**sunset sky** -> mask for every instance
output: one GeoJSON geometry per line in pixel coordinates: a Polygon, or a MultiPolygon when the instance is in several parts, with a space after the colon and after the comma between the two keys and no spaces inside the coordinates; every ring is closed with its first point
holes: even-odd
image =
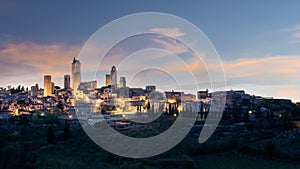
{"type": "MultiPolygon", "coordinates": [[[[63,75],[71,73],[71,63],[73,58],[78,56],[83,45],[93,33],[106,24],[120,17],[139,12],[162,12],[172,14],[185,19],[197,26],[210,40],[219,54],[223,64],[227,82],[226,89],[244,89],[247,93],[265,96],[270,96],[281,98],[289,98],[295,101],[300,101],[300,1],[295,1],[222,1],[180,1],[176,2],[156,0],[147,1],[143,0],[119,1],[110,0],[88,3],[84,3],[77,1],[62,2],[58,1],[19,1],[1,0],[0,5],[0,18],[1,22],[0,31],[0,86],[6,87],[10,85],[15,86],[21,84],[29,87],[37,82],[43,87],[43,75],[48,74],[53,75],[53,81],[62,87],[63,75]]],[[[185,33],[173,27],[163,31],[172,32],[180,36],[185,33]]],[[[104,85],[104,77],[98,80],[98,86],[104,85]]],[[[177,73],[180,77],[179,65],[175,65],[177,73]]],[[[156,82],[164,85],[162,80],[156,82]]]]}

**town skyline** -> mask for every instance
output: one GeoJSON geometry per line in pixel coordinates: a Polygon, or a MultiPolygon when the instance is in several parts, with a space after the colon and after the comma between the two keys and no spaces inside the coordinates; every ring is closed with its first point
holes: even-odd
{"type": "MultiPolygon", "coordinates": [[[[44,81],[43,83],[33,82],[31,83],[35,85],[27,86],[25,86],[21,84],[20,84],[16,86],[12,86],[8,85],[9,86],[5,87],[0,86],[0,88],[8,90],[13,89],[11,88],[17,89],[19,86],[27,90],[32,92],[32,87],[36,87],[35,92],[40,91],[38,90],[42,89],[44,93],[44,97],[51,96],[53,95],[54,87],[57,86],[61,88],[62,89],[70,89],[74,90],[73,86],[77,86],[77,88],[82,84],[86,83],[93,82],[92,78],[87,81],[81,81],[81,63],[79,59],[74,57],[70,63],[72,63],[71,66],[72,67],[71,72],[63,74],[62,77],[62,81],[58,86],[56,81],[52,81],[52,76],[51,74],[47,74],[43,76],[44,81]],[[45,85],[46,80],[49,84],[45,85]],[[75,65],[79,63],[79,67],[75,65]],[[50,91],[52,87],[52,94],[50,91]],[[50,86],[54,84],[54,86],[50,86]]],[[[126,86],[126,76],[120,76],[120,82],[121,84],[121,78],[125,84],[120,85],[117,80],[118,77],[116,73],[117,72],[117,68],[113,65],[111,67],[110,74],[105,73],[105,76],[103,76],[103,83],[98,83],[98,80],[93,80],[96,81],[96,85],[95,89],[99,89],[101,88],[110,86],[118,88],[130,87],[132,86],[126,86]],[[108,83],[108,78],[110,79],[108,83]],[[119,85],[121,86],[123,87],[119,87],[119,85]]],[[[205,91],[214,92],[218,92],[243,91],[252,96],[260,97],[268,99],[285,99],[290,100],[295,103],[298,103],[297,99],[296,101],[290,98],[286,98],[269,96],[256,95],[255,93],[249,93],[244,89],[238,89],[220,90],[210,91],[206,88],[207,89],[197,90],[195,88],[195,93],[182,90],[175,90],[175,92],[188,92],[184,94],[192,94],[198,99],[199,99],[198,92],[205,91]]],[[[159,86],[151,84],[147,84],[146,86],[135,86],[132,88],[147,88],[147,85],[151,87],[151,85],[155,87],[157,91],[164,92],[169,92],[174,91],[173,89],[167,90],[159,90],[159,86]]],[[[106,71],[109,72],[109,70],[106,71]]]]}

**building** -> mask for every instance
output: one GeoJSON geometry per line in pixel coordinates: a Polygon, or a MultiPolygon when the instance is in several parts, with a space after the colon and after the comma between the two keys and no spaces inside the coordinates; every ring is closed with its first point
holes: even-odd
{"type": "Polygon", "coordinates": [[[129,97],[138,96],[144,96],[145,94],[145,90],[141,88],[130,88],[129,91],[129,97]]]}
{"type": "Polygon", "coordinates": [[[157,91],[156,90],[156,86],[152,85],[148,85],[150,86],[146,86],[146,92],[148,93],[157,91]]]}
{"type": "Polygon", "coordinates": [[[111,75],[110,74],[106,74],[106,80],[105,78],[106,86],[111,86],[111,75]]]}
{"type": "Polygon", "coordinates": [[[102,99],[106,102],[111,102],[112,100],[111,101],[112,97],[112,89],[110,88],[105,88],[103,91],[102,99]]]}
{"type": "Polygon", "coordinates": [[[76,60],[74,57],[72,64],[72,86],[74,91],[76,91],[81,82],[81,64],[79,60],[76,60]]]}
{"type": "Polygon", "coordinates": [[[38,93],[38,87],[36,86],[31,86],[31,96],[36,97],[38,93]]]}
{"type": "Polygon", "coordinates": [[[193,94],[189,94],[191,93],[187,94],[184,94],[182,99],[185,101],[196,101],[196,96],[193,94]]]}
{"type": "Polygon", "coordinates": [[[171,90],[173,91],[166,91],[165,94],[168,101],[173,101],[178,102],[179,100],[179,102],[183,99],[182,97],[184,96],[184,92],[178,92],[171,90]]]}
{"type": "Polygon", "coordinates": [[[64,75],[64,89],[69,89],[71,87],[70,84],[70,75],[64,75]]]}
{"type": "Polygon", "coordinates": [[[55,83],[53,82],[51,82],[51,95],[54,93],[55,89],[55,83]]]}
{"type": "MultiPolygon", "coordinates": [[[[117,78],[117,71],[115,66],[112,66],[110,74],[106,74],[106,76],[105,83],[106,81],[106,86],[110,86],[116,88],[118,87],[117,78]]],[[[124,85],[124,83],[126,87],[126,80],[124,76],[124,80],[122,76],[122,82],[123,84],[121,85],[124,85]]],[[[121,79],[120,77],[120,81],[121,83],[121,79]]]]}
{"type": "Polygon", "coordinates": [[[117,87],[117,71],[115,66],[112,66],[111,71],[111,86],[117,87]]]}
{"type": "Polygon", "coordinates": [[[119,86],[119,88],[123,88],[126,87],[126,78],[124,77],[120,77],[119,86]]]}
{"type": "Polygon", "coordinates": [[[129,95],[130,91],[129,87],[121,87],[123,88],[119,88],[117,92],[119,98],[129,98],[129,97],[130,93],[129,95]]]}
{"type": "Polygon", "coordinates": [[[166,96],[167,102],[166,106],[166,110],[167,114],[171,115],[176,114],[177,114],[182,110],[182,106],[181,104],[184,94],[184,92],[177,92],[173,90],[172,91],[168,91],[164,92],[166,96]]]}
{"type": "Polygon", "coordinates": [[[77,88],[80,90],[87,90],[85,91],[91,90],[95,90],[97,87],[97,81],[87,81],[89,82],[84,82],[80,83],[79,87],[77,88]]]}
{"type": "Polygon", "coordinates": [[[204,90],[206,91],[197,91],[197,98],[200,99],[205,99],[209,97],[208,89],[204,90]]]}
{"type": "MultiPolygon", "coordinates": [[[[246,95],[244,90],[229,90],[231,91],[226,91],[226,106],[233,106],[234,104],[238,105],[242,105],[244,101],[242,100],[247,97],[246,96],[246,95]]],[[[247,98],[248,100],[249,103],[250,98],[247,98]]]]}
{"type": "Polygon", "coordinates": [[[51,76],[49,75],[45,75],[44,78],[44,97],[51,96],[52,94],[52,87],[51,76]]]}

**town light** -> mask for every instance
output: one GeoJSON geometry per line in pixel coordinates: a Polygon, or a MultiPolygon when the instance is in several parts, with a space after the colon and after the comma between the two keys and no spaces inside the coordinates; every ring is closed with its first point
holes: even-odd
{"type": "Polygon", "coordinates": [[[14,115],[17,116],[19,116],[19,112],[18,109],[15,109],[14,115]]]}
{"type": "Polygon", "coordinates": [[[171,103],[176,103],[176,99],[169,99],[167,100],[169,104],[170,103],[173,104],[171,103]]]}
{"type": "Polygon", "coordinates": [[[183,106],[181,105],[180,104],[177,108],[178,112],[181,112],[183,110],[183,106]]]}

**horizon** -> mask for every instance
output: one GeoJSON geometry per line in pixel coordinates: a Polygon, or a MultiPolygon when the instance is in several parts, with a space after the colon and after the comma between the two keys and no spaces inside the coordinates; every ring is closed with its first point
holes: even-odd
{"type": "MultiPolygon", "coordinates": [[[[268,96],[258,95],[254,93],[250,93],[246,91],[248,90],[242,89],[230,89],[225,91],[238,91],[242,90],[246,92],[245,93],[250,95],[251,96],[261,97],[265,98],[280,99],[285,99],[290,100],[294,103],[300,103],[300,101],[291,99],[292,98],[276,97],[272,96],[268,96]]],[[[184,92],[184,94],[192,94],[196,95],[197,93],[197,91],[195,91],[196,93],[189,92],[178,90],[173,90],[176,92],[184,92]]],[[[26,86],[21,84],[18,85],[16,86],[11,86],[11,88],[15,88],[15,89],[20,85],[21,87],[24,86],[25,90],[28,87],[29,92],[31,86],[26,86]]],[[[132,86],[127,86],[125,87],[134,88],[140,88],[145,89],[146,86],[138,86],[130,87],[132,86]]],[[[105,87],[104,83],[103,85],[98,85],[96,89],[98,89],[104,87],[105,87]]],[[[163,91],[159,90],[159,87],[158,90],[160,92],[165,92],[172,91],[172,89],[163,91]]],[[[218,92],[221,90],[216,90],[214,91],[209,91],[209,93],[218,92]]],[[[41,87],[44,86],[39,84],[39,83],[35,83],[38,84],[40,88],[38,89],[45,89],[41,87]]],[[[63,85],[54,85],[60,87],[62,89],[63,89],[63,85]]],[[[0,88],[7,89],[7,87],[1,86],[0,87],[0,88]]],[[[200,91],[204,91],[206,89],[204,89],[200,91]]],[[[150,83],[149,85],[151,85],[150,83]]],[[[31,85],[33,86],[35,85],[31,85]]],[[[156,87],[158,87],[157,85],[156,87]]],[[[98,81],[97,82],[98,84],[98,81]]]]}
{"type": "MultiPolygon", "coordinates": [[[[231,1],[231,3],[216,3],[207,1],[191,3],[178,2],[174,3],[156,1],[150,2],[118,2],[122,8],[116,6],[114,1],[105,3],[95,2],[83,4],[75,1],[70,5],[66,3],[55,4],[50,2],[43,3],[15,1],[2,1],[0,8],[0,18],[6,23],[0,29],[0,75],[2,87],[23,85],[29,87],[38,84],[43,87],[43,75],[50,74],[55,85],[63,86],[63,75],[71,73],[71,62],[73,57],[78,57],[86,41],[101,27],[118,18],[135,13],[148,11],[169,13],[184,18],[196,26],[206,35],[217,51],[225,71],[226,83],[225,90],[241,89],[259,96],[290,99],[294,102],[300,102],[300,82],[298,66],[300,59],[300,23],[298,19],[300,12],[297,7],[300,3],[294,0],[289,3],[279,2],[273,3],[256,1],[256,3],[231,1]],[[282,10],[286,12],[277,12],[282,10]]],[[[102,66],[97,77],[84,75],[83,81],[97,80],[98,84],[105,84],[104,74],[110,70],[102,66]]],[[[159,27],[154,30],[161,32],[167,32],[177,37],[185,36],[185,32],[177,27],[171,27],[163,28],[159,27]]],[[[155,41],[164,49],[171,49],[169,46],[160,41],[155,41]]],[[[120,49],[113,54],[128,54],[128,51],[120,49]]],[[[169,87],[161,82],[158,77],[157,86],[169,87]]],[[[204,80],[202,89],[210,88],[204,80]]],[[[105,48],[105,43],[99,47],[99,51],[105,48]]],[[[184,72],[178,69],[170,73],[184,72]]],[[[124,72],[119,77],[127,74],[123,66],[124,72]]],[[[174,63],[173,67],[179,67],[178,63],[174,63]]],[[[177,88],[173,85],[170,90],[177,88]]],[[[110,59],[107,63],[114,63],[110,59]]],[[[191,85],[185,87],[192,89],[191,85]]],[[[178,49],[178,53],[183,52],[178,49]]],[[[219,90],[215,87],[214,91],[219,90]]],[[[156,57],[148,58],[150,60],[156,57]]],[[[133,42],[134,45],[139,45],[133,42]]]]}

